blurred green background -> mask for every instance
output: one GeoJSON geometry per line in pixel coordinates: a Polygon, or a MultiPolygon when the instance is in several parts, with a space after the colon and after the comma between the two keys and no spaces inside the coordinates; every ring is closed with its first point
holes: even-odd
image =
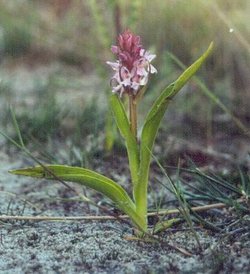
{"type": "Polygon", "coordinates": [[[105,62],[114,59],[110,51],[110,46],[115,43],[117,33],[129,28],[142,37],[143,45],[157,55],[154,64],[158,70],[158,74],[152,77],[145,97],[140,107],[140,120],[164,86],[175,80],[183,69],[178,63],[178,59],[187,66],[197,59],[213,40],[215,44],[215,50],[198,75],[200,83],[194,80],[177,96],[165,117],[161,132],[163,137],[170,134],[194,142],[198,140],[204,147],[224,137],[229,141],[233,137],[249,137],[250,109],[250,26],[249,21],[250,1],[246,0],[156,0],[152,1],[148,0],[85,0],[18,0],[14,1],[0,0],[0,104],[1,126],[7,133],[14,134],[8,107],[12,105],[25,140],[34,143],[45,142],[52,147],[55,142],[63,142],[69,146],[73,157],[81,159],[86,164],[86,152],[92,157],[105,148],[120,143],[114,130],[108,112],[107,96],[110,92],[109,87],[109,80],[112,72],[105,62]],[[76,148],[85,146],[85,153],[76,148]]]}

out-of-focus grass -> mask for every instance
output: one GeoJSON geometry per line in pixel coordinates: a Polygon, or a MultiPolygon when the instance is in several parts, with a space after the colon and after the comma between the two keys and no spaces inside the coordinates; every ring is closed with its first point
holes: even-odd
{"type": "Polygon", "coordinates": [[[32,90],[33,96],[29,99],[26,93],[23,102],[17,102],[22,98],[13,91],[13,83],[9,82],[0,82],[0,95],[2,99],[0,110],[0,114],[1,118],[0,123],[1,130],[16,140],[18,137],[13,129],[9,107],[11,106],[13,110],[22,134],[22,138],[26,146],[31,145],[36,150],[40,151],[41,155],[48,152],[53,153],[57,150],[55,145],[63,142],[62,148],[65,149],[65,155],[50,157],[53,161],[58,157],[69,163],[78,164],[86,163],[92,155],[100,150],[100,144],[103,140],[104,121],[105,117],[104,112],[104,106],[97,106],[101,99],[94,98],[92,99],[80,100],[69,94],[63,96],[62,101],[59,97],[58,93],[62,94],[61,89],[70,89],[73,94],[83,85],[80,81],[74,84],[62,82],[60,76],[57,72],[50,75],[43,84],[36,80],[32,90]],[[81,161],[77,152],[81,147],[83,155],[81,161]],[[43,144],[47,143],[47,152],[43,144]],[[64,156],[68,153],[68,157],[64,156]],[[69,103],[66,106],[65,102],[69,103]]]}
{"type": "MultiPolygon", "coordinates": [[[[1,59],[12,57],[28,56],[33,64],[45,60],[49,62],[61,61],[79,68],[86,74],[97,73],[108,78],[109,69],[104,61],[115,59],[110,52],[109,44],[115,43],[115,34],[121,28],[129,27],[142,36],[143,43],[157,54],[156,65],[158,69],[158,74],[152,78],[140,113],[145,112],[162,87],[176,78],[181,71],[168,56],[168,52],[174,54],[186,65],[190,64],[211,41],[215,41],[216,49],[199,75],[213,93],[246,125],[250,121],[249,103],[250,70],[249,39],[250,27],[248,20],[250,9],[250,2],[246,0],[213,1],[179,0],[175,1],[147,0],[126,1],[122,0],[110,0],[98,1],[94,0],[80,1],[67,0],[59,1],[15,1],[0,1],[0,45],[1,59]]],[[[223,111],[214,106],[212,102],[199,92],[199,88],[193,81],[184,92],[174,102],[165,124],[171,127],[175,121],[179,121],[179,130],[185,134],[193,129],[186,125],[184,130],[185,119],[190,119],[206,131],[209,139],[218,128],[214,126],[222,117],[223,111]]],[[[102,78],[105,82],[103,90],[96,93],[105,92],[109,79],[102,78]]],[[[48,116],[40,114],[36,117],[45,117],[42,125],[48,116]]],[[[57,115],[51,114],[51,119],[57,119],[57,115]]],[[[41,112],[48,107],[40,106],[41,112]]],[[[86,115],[83,123],[90,124],[86,119],[86,115]]],[[[90,116],[90,120],[99,118],[90,116]]],[[[227,117],[228,125],[232,121],[227,117]]],[[[59,126],[61,122],[53,121],[59,126]]],[[[87,108],[86,113],[91,113],[87,108]]],[[[31,111],[26,114],[30,116],[31,111]]]]}
{"type": "MultiPolygon", "coordinates": [[[[164,57],[168,51],[172,53],[180,59],[183,63],[188,64],[208,42],[210,40],[214,40],[216,47],[212,55],[199,75],[207,83],[208,87],[216,96],[222,100],[228,108],[247,123],[249,120],[249,113],[247,105],[249,98],[249,76],[250,70],[248,65],[250,61],[249,48],[247,48],[239,41],[239,34],[246,39],[249,35],[250,29],[247,25],[247,11],[250,12],[250,6],[248,1],[237,1],[237,5],[232,1],[227,1],[226,5],[222,0],[215,6],[215,1],[194,1],[156,1],[152,2],[148,1],[144,6],[142,22],[143,22],[139,28],[149,44],[155,41],[157,46],[159,75],[155,82],[158,82],[160,77],[162,86],[171,79],[174,79],[175,75],[179,71],[169,59],[164,57]],[[218,14],[222,14],[227,18],[230,23],[230,28],[221,18],[218,14]],[[157,13],[157,18],[153,16],[157,13]],[[145,23],[149,20],[149,24],[145,23]]],[[[217,119],[222,112],[215,108],[207,98],[197,92],[199,88],[193,83],[191,83],[184,94],[177,99],[170,111],[175,119],[186,113],[191,119],[208,128],[213,126],[208,124],[217,119]]]]}
{"type": "Polygon", "coordinates": [[[34,42],[33,36],[34,28],[37,24],[37,13],[35,9],[31,10],[31,5],[21,3],[16,3],[9,1],[1,1],[0,4],[0,54],[7,56],[17,57],[27,53],[31,50],[32,45],[34,42]]]}

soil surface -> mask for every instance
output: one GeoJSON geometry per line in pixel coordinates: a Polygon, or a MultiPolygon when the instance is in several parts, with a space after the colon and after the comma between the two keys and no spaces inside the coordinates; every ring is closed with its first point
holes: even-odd
{"type": "MultiPolygon", "coordinates": [[[[52,222],[48,221],[35,222],[31,221],[1,221],[0,253],[0,273],[250,273],[249,261],[250,257],[250,240],[249,227],[250,221],[249,216],[243,216],[241,220],[237,219],[233,223],[234,213],[224,209],[221,222],[230,222],[230,228],[227,233],[213,232],[200,226],[195,227],[201,246],[200,249],[193,235],[185,224],[174,226],[162,234],[158,242],[150,242],[134,239],[132,228],[128,224],[115,221],[52,222]],[[173,247],[180,248],[192,254],[192,256],[188,256],[173,247]]],[[[1,215],[21,215],[74,216],[104,214],[93,208],[89,208],[83,203],[66,199],[75,196],[59,183],[12,176],[8,173],[9,169],[18,168],[27,164],[27,160],[20,155],[8,156],[5,152],[1,152],[0,182],[1,190],[0,209],[1,215]]]]}

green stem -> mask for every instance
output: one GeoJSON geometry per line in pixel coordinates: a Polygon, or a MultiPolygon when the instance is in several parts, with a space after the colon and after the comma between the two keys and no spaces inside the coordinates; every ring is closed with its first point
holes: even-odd
{"type": "Polygon", "coordinates": [[[131,95],[129,95],[129,112],[130,124],[130,128],[133,135],[135,136],[135,137],[137,141],[137,101],[135,96],[131,95]]]}
{"type": "MultiPolygon", "coordinates": [[[[147,230],[147,184],[143,184],[139,181],[137,181],[137,184],[141,183],[141,185],[136,187],[140,189],[140,193],[141,195],[139,198],[135,196],[135,201],[138,215],[142,218],[143,222],[141,225],[144,227],[144,230],[147,230]]],[[[138,97],[133,95],[129,95],[129,112],[130,128],[132,133],[135,137],[137,141],[137,107],[138,97]]]]}

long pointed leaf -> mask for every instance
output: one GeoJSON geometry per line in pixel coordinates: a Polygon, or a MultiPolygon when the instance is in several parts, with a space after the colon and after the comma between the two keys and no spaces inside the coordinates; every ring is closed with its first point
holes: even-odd
{"type": "Polygon", "coordinates": [[[128,156],[131,175],[132,181],[134,185],[136,184],[138,180],[139,160],[139,151],[136,139],[132,133],[130,129],[129,121],[128,120],[125,110],[121,101],[119,97],[115,94],[114,94],[110,96],[110,104],[112,108],[116,122],[117,125],[123,138],[125,139],[128,156]]]}
{"type": "Polygon", "coordinates": [[[137,212],[142,216],[146,214],[147,202],[147,189],[149,170],[151,157],[151,153],[157,132],[159,128],[160,123],[163,117],[169,103],[172,99],[178,92],[186,83],[196,72],[200,67],[212,51],[213,47],[213,43],[211,43],[209,47],[205,53],[201,57],[182,73],[178,79],[173,83],[168,86],[161,94],[155,102],[149,112],[147,116],[143,127],[141,139],[140,162],[139,174],[138,183],[135,190],[135,196],[137,208],[137,212]]]}
{"type": "Polygon", "coordinates": [[[143,220],[138,216],[136,212],[135,205],[124,189],[119,185],[112,180],[100,174],[90,170],[78,167],[73,167],[61,165],[46,165],[45,167],[39,166],[15,170],[11,170],[10,173],[17,175],[21,175],[39,178],[44,178],[52,180],[55,180],[59,178],[62,180],[78,183],[91,188],[103,194],[109,198],[115,203],[117,207],[130,216],[132,220],[140,229],[144,230],[143,224],[143,220]]]}
{"type": "MultiPolygon", "coordinates": [[[[207,86],[202,80],[195,76],[194,75],[194,80],[200,88],[200,91],[204,94],[216,105],[220,108],[227,114],[231,117],[232,120],[241,131],[248,136],[250,136],[250,131],[241,121],[241,120],[236,117],[230,110],[220,99],[220,98],[215,95],[207,86]]],[[[184,64],[174,55],[172,53],[168,52],[168,53],[171,58],[180,68],[184,69],[186,68],[184,64]]]]}

